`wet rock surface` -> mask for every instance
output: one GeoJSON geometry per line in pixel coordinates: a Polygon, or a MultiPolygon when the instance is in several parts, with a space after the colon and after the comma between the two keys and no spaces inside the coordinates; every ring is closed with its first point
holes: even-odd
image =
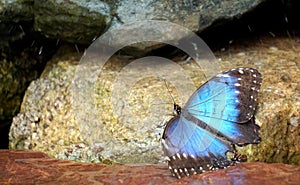
{"type": "Polygon", "coordinates": [[[110,165],[94,164],[74,162],[49,158],[48,156],[40,152],[5,150],[0,150],[0,171],[1,169],[0,183],[7,184],[59,184],[111,184],[250,184],[298,184],[300,180],[300,167],[291,165],[279,164],[270,164],[258,162],[246,163],[241,163],[235,166],[226,169],[209,172],[180,179],[171,176],[167,168],[167,164],[145,165],[140,164],[132,165],[110,165]]]}

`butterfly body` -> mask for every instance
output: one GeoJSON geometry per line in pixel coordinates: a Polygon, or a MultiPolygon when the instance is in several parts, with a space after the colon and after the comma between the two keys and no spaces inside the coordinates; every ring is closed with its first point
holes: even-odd
{"type": "Polygon", "coordinates": [[[256,70],[251,68],[238,68],[226,71],[215,76],[200,87],[194,93],[183,108],[174,103],[174,108],[177,115],[168,122],[164,131],[162,141],[164,153],[168,158],[168,163],[171,173],[178,178],[207,171],[231,166],[240,161],[241,157],[238,157],[234,145],[241,146],[252,143],[259,143],[261,139],[258,134],[259,126],[255,124],[254,112],[259,89],[262,81],[260,73],[256,70]],[[227,152],[233,152],[236,156],[231,160],[227,160],[226,155],[227,152]]]}

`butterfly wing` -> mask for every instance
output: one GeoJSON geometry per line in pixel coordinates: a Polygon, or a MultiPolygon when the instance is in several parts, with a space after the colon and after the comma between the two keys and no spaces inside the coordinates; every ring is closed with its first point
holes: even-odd
{"type": "Polygon", "coordinates": [[[237,68],[226,71],[215,76],[199,88],[191,97],[182,111],[182,115],[186,117],[193,117],[206,123],[210,127],[217,130],[227,138],[234,143],[240,145],[251,143],[260,143],[260,138],[258,134],[259,128],[255,123],[254,113],[256,105],[256,101],[262,80],[261,75],[256,69],[248,68],[237,68]]]}
{"type": "Polygon", "coordinates": [[[249,68],[237,68],[219,74],[211,79],[197,90],[191,97],[184,108],[182,110],[180,115],[175,117],[168,122],[163,135],[163,146],[165,155],[169,157],[169,167],[172,173],[179,178],[182,176],[188,175],[218,168],[224,168],[235,163],[226,159],[226,151],[236,152],[231,147],[233,143],[240,145],[251,143],[260,143],[260,138],[258,134],[259,128],[255,123],[254,112],[256,104],[256,100],[261,82],[261,75],[257,70],[249,68]]]}
{"type": "Polygon", "coordinates": [[[197,118],[201,120],[206,121],[211,118],[220,119],[239,123],[243,123],[247,122],[251,119],[254,114],[258,93],[262,80],[261,75],[256,69],[248,68],[237,68],[226,71],[215,76],[203,85],[196,90],[189,100],[184,108],[185,110],[197,118]]]}
{"type": "MultiPolygon", "coordinates": [[[[164,150],[165,155],[169,156],[168,161],[169,168],[172,174],[178,178],[204,172],[205,171],[213,170],[219,168],[224,168],[228,166],[233,165],[235,163],[226,160],[226,152],[231,150],[231,143],[224,138],[220,137],[216,137],[208,131],[200,127],[183,117],[179,117],[177,116],[170,120],[167,125],[164,132],[162,142],[164,150]]],[[[201,122],[200,120],[197,121],[201,122]]]]}

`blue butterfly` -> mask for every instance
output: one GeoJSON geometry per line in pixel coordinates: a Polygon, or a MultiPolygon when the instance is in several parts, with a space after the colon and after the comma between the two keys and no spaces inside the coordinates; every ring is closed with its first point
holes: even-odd
{"type": "Polygon", "coordinates": [[[255,124],[254,114],[257,103],[258,94],[262,80],[261,74],[256,69],[250,68],[237,68],[226,71],[215,76],[197,89],[183,108],[174,103],[174,109],[177,114],[167,124],[164,131],[162,139],[163,150],[168,159],[168,165],[172,174],[178,178],[217,169],[224,168],[234,165],[238,162],[246,160],[244,156],[242,157],[236,152],[235,145],[242,146],[249,144],[255,144],[260,142],[259,131],[259,126],[255,124]],[[227,160],[226,153],[231,152],[235,155],[231,160],[227,160]]]}

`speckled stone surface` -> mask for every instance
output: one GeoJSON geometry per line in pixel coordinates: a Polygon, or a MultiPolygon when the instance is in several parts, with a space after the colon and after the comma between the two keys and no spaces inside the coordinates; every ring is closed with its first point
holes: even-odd
{"type": "MultiPolygon", "coordinates": [[[[41,78],[31,83],[24,98],[20,114],[14,118],[10,133],[10,149],[26,149],[39,150],[58,158],[80,161],[101,162],[111,163],[115,162],[126,163],[156,163],[163,160],[160,140],[165,122],[169,119],[173,109],[170,95],[163,81],[152,78],[145,78],[134,85],[130,91],[130,96],[126,100],[131,109],[122,112],[122,116],[118,117],[114,114],[110,100],[112,91],[112,85],[119,71],[130,62],[130,59],[122,57],[112,57],[112,63],[106,65],[93,90],[93,106],[89,107],[74,106],[72,101],[77,101],[78,97],[71,97],[70,86],[79,57],[78,53],[70,52],[65,48],[60,48],[63,55],[57,54],[48,65],[41,78]],[[153,98],[159,97],[161,101],[154,101],[153,98]],[[151,112],[155,112],[152,117],[151,112]]],[[[300,157],[299,112],[300,108],[299,101],[299,56],[300,46],[299,37],[295,37],[263,35],[259,38],[243,41],[229,45],[221,51],[215,53],[223,70],[238,67],[252,67],[257,69],[262,73],[263,81],[259,96],[258,109],[256,114],[257,122],[261,127],[262,142],[258,145],[251,145],[243,149],[250,161],[256,161],[279,162],[295,164],[299,164],[300,157]]],[[[198,86],[205,82],[205,78],[193,61],[182,61],[181,56],[173,59],[184,68],[198,86]]],[[[174,88],[170,87],[172,93],[176,101],[180,104],[184,104],[174,88]]],[[[171,73],[171,75],[176,76],[176,72],[171,73]]]]}

